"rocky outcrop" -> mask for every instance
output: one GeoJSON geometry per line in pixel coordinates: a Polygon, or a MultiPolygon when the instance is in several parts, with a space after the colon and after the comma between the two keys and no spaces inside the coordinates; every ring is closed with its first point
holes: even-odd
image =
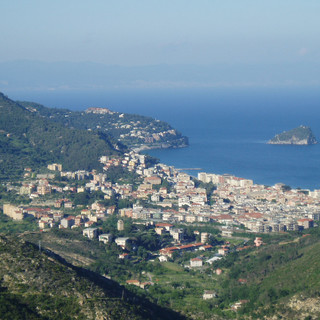
{"type": "Polygon", "coordinates": [[[300,126],[300,127],[278,134],[272,139],[267,142],[269,144],[273,144],[292,145],[310,145],[318,143],[310,128],[305,126],[300,126]]]}

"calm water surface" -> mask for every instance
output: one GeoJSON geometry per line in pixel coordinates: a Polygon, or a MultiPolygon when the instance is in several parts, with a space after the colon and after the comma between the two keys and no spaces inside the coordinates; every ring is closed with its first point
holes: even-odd
{"type": "MultiPolygon", "coordinates": [[[[307,125],[311,127],[316,137],[320,142],[320,90],[316,88],[297,88],[249,89],[162,89],[154,90],[148,89],[102,91],[60,92],[13,92],[7,94],[12,98],[39,102],[51,107],[64,107],[74,110],[81,110],[93,106],[104,106],[116,111],[135,113],[151,116],[168,122],[185,135],[189,137],[190,147],[181,149],[174,149],[152,150],[150,154],[159,158],[161,162],[181,168],[200,168],[204,171],[218,174],[229,173],[240,177],[251,178],[256,183],[272,185],[280,181],[294,187],[309,188],[313,189],[320,188],[320,144],[311,146],[289,146],[269,145],[265,143],[276,134],[291,129],[300,125],[307,125]]],[[[192,170],[187,172],[196,176],[197,171],[192,170]]]]}

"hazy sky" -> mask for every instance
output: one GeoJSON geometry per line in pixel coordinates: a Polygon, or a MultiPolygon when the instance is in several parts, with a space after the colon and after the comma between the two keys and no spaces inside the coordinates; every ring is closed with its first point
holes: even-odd
{"type": "Polygon", "coordinates": [[[0,5],[1,14],[0,25],[0,62],[21,59],[49,61],[87,61],[98,62],[110,65],[123,65],[178,64],[255,63],[264,64],[288,62],[320,62],[320,0],[199,0],[195,1],[187,0],[58,0],[1,0],[0,5]]]}

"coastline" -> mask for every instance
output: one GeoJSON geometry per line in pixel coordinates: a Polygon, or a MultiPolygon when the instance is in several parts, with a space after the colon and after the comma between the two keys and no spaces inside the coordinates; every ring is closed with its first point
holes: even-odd
{"type": "Polygon", "coordinates": [[[180,146],[174,146],[167,144],[151,145],[147,145],[143,144],[138,147],[135,147],[131,148],[131,150],[137,153],[139,153],[142,151],[150,150],[161,149],[172,149],[185,148],[189,146],[188,144],[178,145],[180,146]]]}

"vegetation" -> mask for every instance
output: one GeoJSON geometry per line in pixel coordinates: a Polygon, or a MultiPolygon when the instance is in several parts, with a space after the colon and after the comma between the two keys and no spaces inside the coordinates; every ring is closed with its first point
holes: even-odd
{"type": "Polygon", "coordinates": [[[201,181],[195,178],[193,178],[193,180],[195,183],[195,187],[200,188],[204,188],[206,191],[207,197],[209,204],[212,204],[214,202],[213,195],[213,191],[216,190],[216,186],[211,182],[207,183],[201,181]]]}
{"type": "Polygon", "coordinates": [[[118,145],[118,149],[124,149],[126,145],[127,147],[139,146],[142,144],[151,145],[166,144],[172,147],[184,146],[188,144],[188,139],[175,130],[174,134],[170,133],[173,129],[168,123],[149,117],[133,114],[114,112],[113,111],[105,113],[80,112],[72,111],[65,109],[57,109],[47,108],[39,104],[28,102],[18,102],[22,105],[55,122],[69,127],[88,130],[105,135],[107,139],[118,145]],[[158,134],[163,133],[152,140],[154,134],[158,134]],[[136,134],[139,131],[144,133],[140,135],[136,134]],[[149,140],[145,138],[150,138],[149,140]]]}
{"type": "MultiPolygon", "coordinates": [[[[248,317],[260,319],[267,315],[278,315],[284,318],[300,319],[301,314],[289,303],[295,299],[320,299],[318,292],[320,259],[320,229],[308,230],[308,234],[296,232],[283,234],[269,234],[263,236],[264,246],[257,248],[253,247],[253,238],[244,232],[236,235],[252,239],[246,242],[248,248],[237,252],[236,247],[241,247],[243,241],[235,241],[235,245],[230,244],[230,254],[213,264],[193,269],[188,267],[190,259],[201,256],[204,261],[214,256],[216,252],[188,252],[181,255],[176,255],[168,262],[160,263],[153,254],[160,248],[169,246],[171,240],[155,234],[152,228],[135,224],[128,218],[124,218],[125,231],[118,231],[116,227],[118,218],[115,214],[98,226],[103,233],[112,233],[115,237],[124,236],[134,240],[126,250],[131,256],[130,260],[119,259],[119,254],[124,252],[114,243],[105,245],[95,240],[87,240],[78,230],[55,230],[41,234],[29,234],[24,236],[36,244],[41,240],[44,247],[54,251],[68,260],[125,284],[127,279],[136,279],[142,282],[150,281],[154,284],[144,290],[133,286],[127,286],[128,289],[141,297],[146,298],[165,307],[174,309],[197,319],[210,319],[215,317],[224,319],[237,317],[244,320],[248,317]],[[205,301],[202,296],[205,290],[211,290],[217,293],[217,298],[205,301]],[[230,311],[231,306],[241,300],[249,301],[238,312],[230,311]],[[219,276],[215,272],[218,267],[224,272],[219,276]],[[304,272],[308,265],[308,273],[304,272]]],[[[186,227],[181,225],[191,235],[196,230],[217,235],[217,230],[215,225],[186,227]]],[[[220,236],[215,236],[212,244],[215,248],[222,243],[220,236]]],[[[306,313],[312,317],[320,315],[320,310],[306,313]]]]}
{"type": "Polygon", "coordinates": [[[72,170],[100,168],[100,164],[97,160],[103,155],[119,154],[109,139],[105,135],[84,130],[68,128],[64,125],[45,118],[34,112],[29,110],[4,96],[0,93],[0,154],[1,158],[0,165],[0,179],[20,177],[25,167],[37,168],[43,166],[51,162],[58,162],[63,164],[64,169],[68,170],[72,170]]]}
{"type": "Polygon", "coordinates": [[[39,252],[38,248],[21,240],[0,236],[0,276],[2,280],[0,289],[1,313],[1,319],[99,319],[184,319],[180,315],[172,311],[164,309],[143,298],[129,292],[115,282],[102,277],[97,274],[84,269],[75,267],[50,251],[39,252]]]}
{"type": "Polygon", "coordinates": [[[27,217],[27,218],[21,221],[15,221],[5,215],[0,213],[0,233],[7,234],[13,234],[22,233],[28,231],[35,231],[39,229],[37,223],[35,219],[31,217],[27,217]]]}
{"type": "MultiPolygon", "coordinates": [[[[181,319],[184,318],[172,309],[194,319],[265,319],[269,318],[300,319],[315,319],[320,317],[320,276],[320,230],[316,228],[301,232],[262,234],[247,233],[244,228],[236,231],[230,239],[220,237],[221,225],[215,223],[175,224],[176,228],[183,229],[186,242],[199,242],[201,233],[206,232],[210,234],[208,243],[213,246],[212,251],[202,251],[174,252],[167,262],[162,262],[158,259],[159,249],[174,245],[172,236],[168,232],[159,236],[152,225],[146,225],[126,217],[120,217],[124,222],[124,230],[118,230],[117,223],[120,218],[116,209],[115,214],[103,218],[93,225],[101,233],[108,233],[114,237],[129,237],[128,243],[124,249],[112,241],[106,244],[83,236],[81,227],[70,230],[54,228],[45,232],[38,231],[37,222],[31,217],[21,221],[14,221],[0,213],[0,233],[7,235],[0,235],[0,314],[3,319],[181,319]],[[201,257],[205,265],[196,268],[190,267],[190,259],[201,257]],[[149,284],[143,289],[127,284],[126,280],[136,280],[149,284]],[[229,252],[224,258],[217,254],[220,245],[228,246],[229,252]],[[215,291],[216,296],[206,301],[202,298],[205,290],[215,291]],[[256,248],[253,241],[256,236],[260,236],[265,244],[256,248]],[[213,257],[218,259],[211,264],[205,262],[213,257]],[[233,307],[238,303],[242,304],[237,310],[233,307]],[[123,253],[127,253],[128,259],[123,259],[123,253]]],[[[66,110],[51,110],[38,105],[26,103],[18,104],[0,94],[0,179],[20,177],[26,166],[38,168],[50,162],[61,162],[66,169],[97,169],[99,155],[118,154],[126,148],[117,142],[117,137],[127,133],[119,124],[126,126],[147,125],[148,118],[133,115],[76,113],[66,110]],[[82,126],[85,118],[90,125],[85,130],[75,129],[82,126]],[[92,127],[98,123],[100,128],[92,127]],[[111,124],[117,123],[117,128],[111,124]]],[[[80,210],[96,202],[118,209],[132,207],[134,199],[122,199],[118,194],[110,193],[108,200],[102,191],[91,191],[77,192],[66,191],[62,196],[72,201],[76,209],[62,209],[64,213],[78,214],[80,210]]],[[[21,185],[19,181],[0,184],[0,203],[29,204],[29,197],[17,194],[21,185]]],[[[119,166],[108,168],[107,179],[111,183],[128,184],[135,188],[142,181],[139,176],[119,166]]],[[[211,183],[203,183],[194,179],[195,186],[206,190],[209,204],[214,201],[213,193],[215,186],[211,183]]],[[[167,124],[152,120],[156,130],[171,130],[167,124]]],[[[173,186],[165,179],[154,188],[158,190],[163,186],[170,192],[173,186]]],[[[57,177],[53,181],[59,187],[69,185],[65,178],[57,177]]],[[[83,186],[87,181],[74,180],[72,187],[83,186]]],[[[44,198],[51,201],[57,199],[58,194],[53,193],[44,198]]],[[[146,200],[141,200],[145,208],[152,205],[146,200]]],[[[290,186],[282,186],[283,193],[289,191],[290,186]]],[[[156,159],[148,158],[151,164],[156,159]]],[[[224,203],[231,203],[226,197],[224,203]]],[[[154,132],[150,126],[148,133],[154,132]]]]}

